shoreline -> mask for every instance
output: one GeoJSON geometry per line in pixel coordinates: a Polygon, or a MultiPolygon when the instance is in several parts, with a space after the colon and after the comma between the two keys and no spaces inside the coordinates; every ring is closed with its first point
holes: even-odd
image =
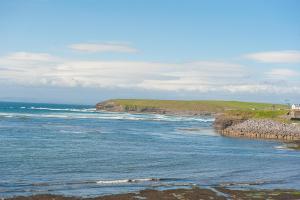
{"type": "Polygon", "coordinates": [[[154,190],[148,189],[135,192],[121,194],[117,194],[101,196],[85,198],[81,197],[75,197],[59,195],[49,194],[43,194],[28,196],[19,196],[10,198],[6,198],[6,200],[135,200],[139,199],[152,200],[159,200],[157,199],[166,200],[195,200],[204,199],[202,200],[210,199],[217,200],[238,199],[242,200],[251,199],[255,199],[262,200],[266,199],[281,200],[291,199],[292,200],[300,199],[300,191],[296,190],[282,190],[278,189],[270,190],[233,190],[222,187],[218,187],[210,189],[207,189],[196,187],[188,189],[180,189],[158,190],[154,190]]]}
{"type": "Polygon", "coordinates": [[[112,112],[117,112],[157,114],[177,116],[193,117],[195,116],[212,117],[216,118],[213,126],[220,135],[230,137],[236,137],[254,139],[262,139],[275,140],[285,142],[294,149],[300,149],[300,123],[295,126],[289,118],[289,113],[286,107],[282,105],[277,105],[278,109],[274,110],[274,105],[270,104],[241,102],[221,101],[185,101],[163,100],[109,100],[96,104],[96,109],[112,112]]]}
{"type": "Polygon", "coordinates": [[[282,141],[287,142],[295,142],[300,141],[300,127],[296,125],[276,121],[268,119],[232,119],[222,116],[215,119],[214,127],[218,133],[224,136],[235,137],[243,137],[253,139],[265,139],[282,141]]]}

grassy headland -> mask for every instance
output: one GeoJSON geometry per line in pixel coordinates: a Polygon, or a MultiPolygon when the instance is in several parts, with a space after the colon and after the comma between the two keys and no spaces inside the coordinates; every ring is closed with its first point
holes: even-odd
{"type": "MultiPolygon", "coordinates": [[[[260,103],[251,102],[229,101],[205,100],[190,101],[180,100],[157,100],[135,99],[113,99],[102,103],[104,110],[115,107],[114,108],[118,107],[120,111],[131,112],[148,112],[163,111],[167,113],[189,113],[187,112],[196,113],[213,113],[211,114],[228,112],[230,114],[239,115],[245,115],[259,118],[263,117],[272,118],[282,115],[286,114],[288,107],[285,105],[280,104],[260,103]],[[105,107],[105,104],[109,106],[105,107]]],[[[100,109],[101,107],[101,103],[96,106],[100,109]]]]}
{"type": "Polygon", "coordinates": [[[278,104],[275,105],[273,104],[265,103],[243,102],[237,101],[228,101],[206,100],[198,100],[194,101],[178,100],[156,100],[122,99],[114,99],[116,100],[111,100],[125,107],[134,107],[141,108],[154,107],[162,109],[178,110],[194,110],[214,112],[218,112],[228,110],[250,110],[254,109],[259,110],[268,110],[272,109],[274,105],[277,109],[284,109],[288,108],[284,105],[278,104]]]}

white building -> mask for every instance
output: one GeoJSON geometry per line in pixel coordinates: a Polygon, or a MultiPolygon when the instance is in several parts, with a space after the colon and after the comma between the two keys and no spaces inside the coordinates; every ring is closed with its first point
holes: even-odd
{"type": "Polygon", "coordinates": [[[300,120],[300,105],[298,104],[293,104],[291,108],[291,119],[293,119],[300,120]]]}
{"type": "Polygon", "coordinates": [[[300,104],[293,104],[291,107],[292,110],[300,110],[300,104]]]}

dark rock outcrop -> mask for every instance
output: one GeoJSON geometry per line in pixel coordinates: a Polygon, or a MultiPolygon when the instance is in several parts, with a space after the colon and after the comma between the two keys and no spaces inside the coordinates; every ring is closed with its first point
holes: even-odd
{"type": "Polygon", "coordinates": [[[248,120],[247,119],[240,117],[228,115],[223,114],[219,114],[215,116],[214,126],[217,131],[220,132],[227,128],[228,127],[238,124],[246,120],[248,120]]]}
{"type": "Polygon", "coordinates": [[[147,107],[129,106],[123,106],[113,101],[107,100],[109,101],[106,101],[96,104],[96,109],[99,110],[113,112],[124,112],[143,113],[151,113],[162,114],[166,114],[167,112],[166,110],[157,108],[155,107],[147,107]]]}

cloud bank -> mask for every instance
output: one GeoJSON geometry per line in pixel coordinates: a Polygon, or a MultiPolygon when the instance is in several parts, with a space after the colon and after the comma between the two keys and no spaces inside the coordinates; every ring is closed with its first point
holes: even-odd
{"type": "Polygon", "coordinates": [[[261,52],[250,54],[245,55],[246,58],[260,62],[267,63],[300,63],[300,51],[271,51],[269,52],[261,52]]]}
{"type": "Polygon", "coordinates": [[[294,70],[282,68],[278,69],[273,69],[270,71],[266,73],[268,77],[272,78],[273,79],[290,79],[296,77],[300,77],[300,73],[294,70]]]}
{"type": "Polygon", "coordinates": [[[289,82],[286,78],[299,76],[299,72],[284,68],[278,69],[273,69],[265,73],[265,76],[258,79],[253,71],[248,67],[235,63],[215,61],[199,61],[179,63],[146,62],[140,61],[132,61],[80,60],[61,58],[44,53],[20,52],[16,52],[0,58],[0,83],[5,84],[10,83],[24,85],[35,86],[76,87],[103,88],[125,88],[168,91],[207,92],[253,93],[295,93],[300,94],[300,80],[289,82]],[[269,80],[270,77],[277,80],[269,80]]]}

